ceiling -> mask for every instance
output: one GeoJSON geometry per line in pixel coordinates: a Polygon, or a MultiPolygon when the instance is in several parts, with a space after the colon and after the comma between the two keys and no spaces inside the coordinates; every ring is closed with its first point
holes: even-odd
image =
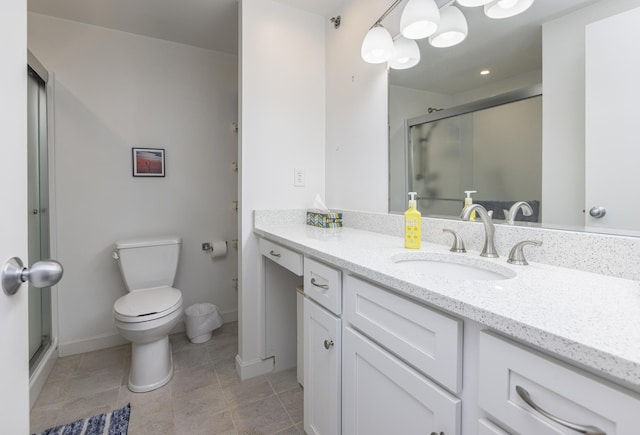
{"type": "MultiPolygon", "coordinates": [[[[29,11],[107,28],[176,42],[233,54],[238,54],[238,0],[28,0],[29,11]]],[[[342,0],[275,0],[310,12],[326,16],[340,4],[342,0]]]]}
{"type": "MultiPolygon", "coordinates": [[[[493,20],[483,16],[482,7],[461,8],[468,21],[469,35],[462,44],[449,48],[433,48],[424,40],[420,41],[422,60],[419,65],[409,70],[391,72],[390,79],[393,84],[436,92],[454,94],[488,84],[491,80],[499,80],[541,67],[541,23],[598,0],[536,0],[529,10],[518,16],[501,20],[493,20]],[[486,67],[492,71],[490,76],[480,77],[479,70],[486,67]]],[[[238,54],[238,0],[28,0],[29,11],[122,31],[234,54],[238,54]]],[[[274,0],[328,18],[337,13],[344,0],[274,0]]],[[[394,35],[399,33],[400,14],[405,3],[401,3],[382,23],[394,35]]],[[[451,0],[435,0],[441,7],[451,0]]]]}
{"type": "MultiPolygon", "coordinates": [[[[447,94],[454,94],[474,89],[490,83],[542,68],[542,33],[541,24],[599,0],[536,0],[528,10],[517,16],[501,20],[486,18],[482,7],[459,7],[468,21],[468,36],[461,44],[448,48],[435,48],[429,45],[426,39],[418,41],[421,53],[421,62],[416,66],[408,70],[391,70],[390,79],[391,83],[405,87],[447,94]],[[483,69],[489,69],[492,74],[482,77],[479,73],[483,69]]],[[[394,35],[399,34],[399,26],[401,6],[381,23],[394,35]]],[[[436,0],[441,7],[450,0],[436,0]]]]}

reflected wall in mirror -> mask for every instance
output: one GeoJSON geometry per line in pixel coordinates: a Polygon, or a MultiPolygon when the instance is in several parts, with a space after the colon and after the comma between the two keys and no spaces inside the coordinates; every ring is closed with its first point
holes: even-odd
{"type": "MultiPolygon", "coordinates": [[[[595,51],[586,46],[585,35],[590,25],[640,7],[640,0],[536,0],[527,12],[507,20],[490,20],[482,13],[481,8],[461,8],[469,24],[469,36],[462,44],[441,50],[419,40],[422,62],[411,70],[389,71],[389,162],[390,168],[389,209],[392,214],[406,210],[406,196],[409,189],[410,134],[407,125],[407,120],[428,115],[428,108],[447,109],[541,83],[544,89],[542,103],[542,155],[540,171],[542,225],[546,227],[639,235],[640,219],[622,224],[613,217],[631,214],[637,216],[640,211],[630,210],[634,195],[629,185],[607,186],[607,191],[628,192],[627,200],[613,205],[614,194],[597,200],[608,204],[595,204],[586,190],[590,186],[613,177],[607,171],[616,172],[615,167],[601,171],[597,180],[591,182],[585,166],[591,152],[584,149],[589,140],[585,135],[586,125],[603,124],[585,109],[585,102],[594,92],[585,87],[586,64],[599,64],[595,51]],[[600,219],[590,216],[589,209],[599,205],[606,205],[607,215],[600,219]],[[491,71],[486,76],[479,73],[484,69],[491,71]]],[[[640,155],[630,154],[637,148],[625,145],[623,151],[617,151],[619,161],[640,160],[640,155]]],[[[447,191],[447,198],[452,195],[458,207],[462,204],[465,190],[482,190],[476,186],[464,187],[459,192],[447,191]]],[[[635,127],[632,123],[623,129],[622,136],[635,137],[635,127]]],[[[627,84],[628,91],[640,89],[637,82],[627,84]]],[[[620,51],[619,45],[610,41],[610,51],[620,51]]],[[[625,96],[609,94],[613,102],[625,96]]],[[[490,160],[494,158],[485,151],[482,158],[490,160]]],[[[426,212],[426,216],[440,214],[435,210],[426,212]]],[[[516,200],[532,200],[524,197],[516,200]]]]}

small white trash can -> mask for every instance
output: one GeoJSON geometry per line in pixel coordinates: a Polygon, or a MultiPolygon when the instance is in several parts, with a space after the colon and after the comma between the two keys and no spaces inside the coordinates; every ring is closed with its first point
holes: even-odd
{"type": "Polygon", "coordinates": [[[208,341],[212,338],[212,331],[221,326],[223,322],[218,310],[217,306],[211,303],[198,303],[190,306],[185,309],[185,315],[186,335],[192,343],[204,343],[208,341]]]}

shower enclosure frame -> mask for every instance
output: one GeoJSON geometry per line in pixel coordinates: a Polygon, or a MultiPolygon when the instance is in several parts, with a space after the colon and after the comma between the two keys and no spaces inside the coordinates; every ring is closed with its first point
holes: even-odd
{"type": "MultiPolygon", "coordinates": [[[[44,82],[46,99],[46,115],[44,121],[46,125],[47,159],[47,185],[48,201],[47,208],[49,224],[49,258],[57,258],[57,227],[55,170],[54,93],[54,74],[48,71],[29,50],[27,55],[28,67],[44,82]]],[[[34,405],[58,357],[58,287],[54,286],[50,288],[50,337],[48,346],[41,350],[35,360],[35,364],[30,365],[30,378],[29,382],[30,394],[30,406],[34,405]]],[[[40,123],[44,122],[41,118],[40,123]]]]}

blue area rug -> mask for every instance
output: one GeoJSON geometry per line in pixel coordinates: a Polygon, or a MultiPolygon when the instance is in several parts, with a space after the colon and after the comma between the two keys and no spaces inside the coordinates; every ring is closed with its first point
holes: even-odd
{"type": "Polygon", "coordinates": [[[130,403],[122,408],[85,419],[81,419],[68,424],[54,427],[35,435],[126,435],[128,431],[128,427],[130,414],[130,403]]]}

